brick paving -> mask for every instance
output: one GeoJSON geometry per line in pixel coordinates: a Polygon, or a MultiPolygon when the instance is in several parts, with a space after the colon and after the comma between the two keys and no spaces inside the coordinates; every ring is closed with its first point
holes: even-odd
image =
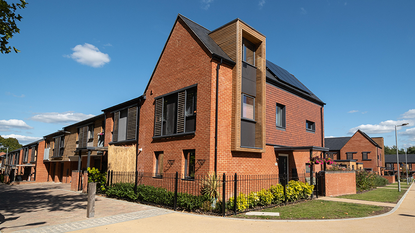
{"type": "Polygon", "coordinates": [[[86,218],[87,195],[70,191],[70,184],[43,183],[33,183],[31,184],[11,185],[0,184],[0,232],[12,232],[16,231],[29,232],[64,232],[109,224],[118,223],[124,221],[142,218],[146,216],[155,216],[159,214],[169,213],[169,210],[160,209],[149,206],[97,196],[95,204],[95,217],[90,219],[86,218]]]}

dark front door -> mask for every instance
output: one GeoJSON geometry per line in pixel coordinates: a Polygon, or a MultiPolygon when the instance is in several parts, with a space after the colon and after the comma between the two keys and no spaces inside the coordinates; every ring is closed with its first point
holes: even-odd
{"type": "Polygon", "coordinates": [[[279,174],[280,184],[282,185],[286,185],[288,182],[288,156],[278,156],[278,164],[279,174]]]}

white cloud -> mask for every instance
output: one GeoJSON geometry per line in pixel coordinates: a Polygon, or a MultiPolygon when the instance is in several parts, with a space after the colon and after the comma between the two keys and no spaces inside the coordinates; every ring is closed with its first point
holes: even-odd
{"type": "MultiPolygon", "coordinates": [[[[387,133],[391,132],[395,130],[395,125],[399,125],[404,123],[408,123],[408,121],[406,120],[400,120],[396,121],[392,120],[388,120],[382,122],[378,124],[364,124],[353,128],[348,131],[348,134],[353,134],[359,129],[364,132],[368,134],[378,134],[387,133]]],[[[413,122],[411,122],[410,125],[413,125],[413,122]]]]}
{"type": "Polygon", "coordinates": [[[264,0],[260,0],[259,3],[260,8],[261,8],[265,5],[266,1],[264,0]]]}
{"type": "Polygon", "coordinates": [[[19,143],[24,145],[27,144],[34,142],[43,138],[39,137],[34,137],[21,135],[11,134],[9,135],[0,135],[4,138],[16,138],[19,142],[19,143]]]}
{"type": "Polygon", "coordinates": [[[13,128],[26,129],[30,129],[34,128],[30,126],[25,123],[24,121],[15,119],[11,119],[9,120],[0,120],[0,131],[11,131],[9,130],[13,128]]]}
{"type": "Polygon", "coordinates": [[[352,110],[347,113],[355,113],[360,111],[357,110],[352,110]]]}
{"type": "Polygon", "coordinates": [[[11,96],[19,98],[23,98],[26,96],[24,94],[18,95],[12,94],[14,93],[6,92],[7,95],[13,95],[11,96]]]}
{"type": "Polygon", "coordinates": [[[58,112],[42,113],[38,114],[30,118],[31,120],[48,123],[53,123],[64,124],[76,122],[84,120],[92,117],[95,115],[89,114],[88,115],[81,113],[75,113],[71,111],[67,111],[69,112],[57,113],[58,112]]]}
{"type": "Polygon", "coordinates": [[[403,132],[399,133],[399,135],[402,135],[408,138],[409,141],[414,142],[415,142],[415,128],[409,128],[411,129],[407,129],[403,132]]]}
{"type": "Polygon", "coordinates": [[[213,3],[214,0],[201,0],[202,8],[202,9],[207,10],[210,8],[210,4],[213,3]]]}
{"type": "Polygon", "coordinates": [[[401,118],[406,119],[414,119],[415,121],[415,109],[410,109],[412,110],[409,110],[403,114],[402,114],[401,118]]]}
{"type": "Polygon", "coordinates": [[[76,45],[72,50],[75,52],[70,55],[65,57],[69,57],[73,59],[79,63],[97,68],[97,67],[101,67],[105,64],[110,62],[110,58],[109,55],[101,52],[93,45],[86,43],[83,45],[76,45]]]}

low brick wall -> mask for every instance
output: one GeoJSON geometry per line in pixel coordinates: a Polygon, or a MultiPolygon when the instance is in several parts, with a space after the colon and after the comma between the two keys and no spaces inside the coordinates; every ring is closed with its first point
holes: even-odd
{"type": "MultiPolygon", "coordinates": [[[[79,177],[78,170],[73,170],[72,173],[71,191],[79,191],[78,188],[78,184],[80,180],[79,177]]],[[[82,186],[81,188],[82,192],[87,193],[88,179],[88,173],[86,172],[81,172],[82,180],[82,186]]]]}
{"type": "Polygon", "coordinates": [[[389,182],[390,183],[395,183],[396,181],[395,180],[395,176],[382,176],[382,177],[387,179],[389,182]]]}
{"type": "Polygon", "coordinates": [[[326,196],[336,196],[350,194],[356,194],[356,178],[355,171],[325,171],[323,180],[324,180],[323,195],[326,196]]]}

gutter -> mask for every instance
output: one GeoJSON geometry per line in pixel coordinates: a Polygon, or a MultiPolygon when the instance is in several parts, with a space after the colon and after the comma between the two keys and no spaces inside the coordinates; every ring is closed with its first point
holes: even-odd
{"type": "Polygon", "coordinates": [[[214,162],[214,166],[215,178],[217,175],[217,153],[217,144],[218,138],[217,140],[218,132],[218,105],[219,79],[219,73],[220,65],[221,65],[223,61],[221,57],[220,63],[217,64],[216,73],[216,94],[215,113],[215,143],[214,162]]]}

